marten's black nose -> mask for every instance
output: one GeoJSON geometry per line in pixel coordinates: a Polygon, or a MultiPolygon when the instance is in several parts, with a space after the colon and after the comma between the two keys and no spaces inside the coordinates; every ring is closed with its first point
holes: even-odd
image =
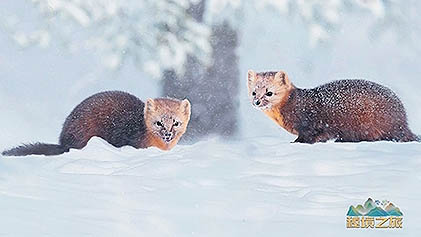
{"type": "Polygon", "coordinates": [[[166,141],[170,141],[171,140],[173,135],[172,132],[165,132],[163,136],[163,139],[166,141]]]}
{"type": "Polygon", "coordinates": [[[261,101],[259,100],[254,100],[254,104],[257,106],[259,106],[261,103],[261,101]]]}

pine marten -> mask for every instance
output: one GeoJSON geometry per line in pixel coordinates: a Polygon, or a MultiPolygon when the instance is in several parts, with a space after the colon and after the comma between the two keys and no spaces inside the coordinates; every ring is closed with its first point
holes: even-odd
{"type": "Polygon", "coordinates": [[[5,151],[1,154],[9,156],[22,156],[34,154],[39,155],[56,155],[68,152],[70,148],[80,149],[85,146],[91,137],[96,136],[101,137],[109,143],[116,147],[121,147],[127,145],[137,148],[145,148],[153,146],[163,150],[169,150],[175,146],[181,137],[186,131],[187,125],[190,119],[191,109],[190,102],[186,99],[181,101],[170,98],[147,99],[146,104],[139,99],[131,94],[119,91],[110,91],[98,93],[86,99],[76,106],[65,121],[59,139],[59,144],[49,144],[39,143],[24,145],[5,151]]]}
{"type": "Polygon", "coordinates": [[[340,142],[378,141],[382,140],[401,142],[416,141],[420,139],[411,132],[408,126],[406,113],[402,103],[394,92],[384,86],[365,80],[339,80],[311,89],[301,89],[294,86],[290,81],[286,73],[282,71],[276,72],[264,72],[258,73],[248,70],[248,90],[253,106],[261,110],[268,116],[287,131],[299,137],[294,142],[307,143],[325,142],[329,140],[340,142]]]}

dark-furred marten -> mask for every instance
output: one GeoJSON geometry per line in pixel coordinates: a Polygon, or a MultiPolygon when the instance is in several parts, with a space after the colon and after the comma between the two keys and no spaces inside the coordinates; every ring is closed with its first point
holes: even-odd
{"type": "Polygon", "coordinates": [[[59,139],[59,144],[51,144],[37,143],[24,145],[4,151],[2,154],[12,156],[22,156],[34,154],[39,155],[56,155],[68,152],[70,148],[79,149],[84,148],[91,137],[95,136],[100,137],[116,147],[121,147],[127,145],[137,148],[145,148],[153,146],[163,150],[169,150],[174,147],[185,132],[190,119],[191,109],[190,103],[186,98],[182,101],[170,98],[165,98],[149,99],[144,103],[136,97],[128,93],[119,91],[111,91],[98,93],[86,99],[76,106],[65,121],[59,139]]]}
{"type": "Polygon", "coordinates": [[[412,133],[408,126],[406,113],[403,104],[394,92],[383,86],[367,80],[339,80],[311,89],[301,89],[294,86],[290,81],[287,74],[283,71],[275,72],[264,72],[258,73],[248,70],[248,85],[249,93],[253,106],[261,110],[279,125],[289,132],[298,136],[295,142],[308,143],[325,142],[329,140],[340,142],[378,141],[382,140],[401,142],[418,141],[417,136],[412,133]]]}

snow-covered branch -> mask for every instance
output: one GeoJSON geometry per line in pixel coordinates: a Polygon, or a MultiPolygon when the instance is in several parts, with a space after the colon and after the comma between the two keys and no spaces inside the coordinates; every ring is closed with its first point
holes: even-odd
{"type": "MultiPolygon", "coordinates": [[[[39,28],[30,30],[20,30],[16,25],[20,22],[15,18],[2,19],[2,27],[7,29],[14,40],[23,47],[38,44],[46,48],[53,42],[61,42],[70,50],[85,49],[93,49],[100,52],[101,59],[106,66],[112,69],[117,69],[127,60],[133,62],[143,70],[158,78],[164,70],[173,69],[178,73],[182,73],[188,55],[192,55],[205,65],[211,60],[210,33],[210,26],[217,21],[223,21],[226,17],[238,20],[238,10],[250,6],[256,10],[256,14],[266,14],[269,9],[279,15],[299,17],[307,26],[309,34],[309,43],[313,46],[317,46],[320,42],[327,41],[335,30],[339,28],[344,18],[344,13],[354,10],[366,11],[381,22],[387,22],[387,17],[402,13],[401,9],[404,3],[399,3],[395,0],[207,0],[205,9],[207,17],[206,21],[198,21],[189,14],[189,8],[200,0],[49,0],[27,0],[37,8],[37,12],[43,22],[39,28]]],[[[233,24],[234,27],[241,27],[241,24],[233,24]]]]}
{"type": "Polygon", "coordinates": [[[181,70],[188,54],[195,54],[200,61],[207,63],[210,47],[208,40],[210,31],[207,26],[194,20],[187,12],[191,2],[195,0],[126,0],[122,1],[100,0],[32,0],[31,2],[36,6],[44,22],[41,28],[31,32],[17,31],[13,20],[6,27],[18,44],[24,47],[40,42],[44,46],[48,46],[50,39],[58,39],[64,41],[72,49],[94,49],[103,52],[106,56],[102,59],[105,65],[112,69],[117,69],[124,60],[130,59],[153,75],[159,76],[162,70],[169,69],[181,70]]]}

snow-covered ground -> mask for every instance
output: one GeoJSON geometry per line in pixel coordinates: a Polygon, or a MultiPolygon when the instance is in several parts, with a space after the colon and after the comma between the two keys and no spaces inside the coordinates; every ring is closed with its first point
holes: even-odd
{"type": "Polygon", "coordinates": [[[139,150],[129,147],[115,148],[98,138],[93,138],[83,150],[73,150],[63,155],[54,157],[34,156],[19,158],[0,157],[0,236],[318,236],[419,236],[421,232],[421,143],[398,144],[387,142],[348,144],[329,143],[312,145],[292,144],[277,137],[259,137],[232,142],[214,139],[186,146],[178,146],[170,152],[163,152],[154,148],[139,150]],[[345,229],[348,206],[362,203],[369,197],[382,200],[388,199],[398,206],[404,214],[404,229],[345,229]]]}

